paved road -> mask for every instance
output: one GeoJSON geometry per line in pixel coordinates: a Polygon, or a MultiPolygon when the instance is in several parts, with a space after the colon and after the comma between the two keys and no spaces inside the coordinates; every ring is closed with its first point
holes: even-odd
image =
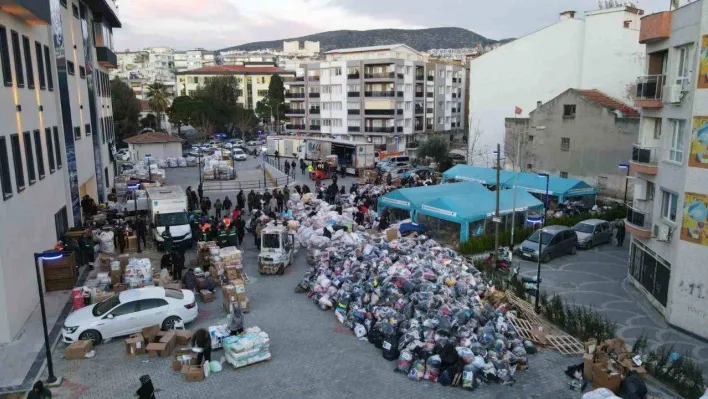
{"type": "MultiPolygon", "coordinates": [[[[567,255],[553,260],[547,264],[542,264],[542,288],[551,293],[556,293],[568,301],[573,301],[593,308],[617,323],[619,336],[631,343],[644,333],[651,347],[672,346],[678,353],[688,353],[708,371],[708,344],[676,330],[667,325],[663,318],[627,280],[628,244],[621,248],[612,243],[585,250],[578,250],[577,255],[567,255]]],[[[513,261],[521,266],[521,273],[527,276],[535,276],[537,272],[537,263],[515,259],[513,261]]]]}

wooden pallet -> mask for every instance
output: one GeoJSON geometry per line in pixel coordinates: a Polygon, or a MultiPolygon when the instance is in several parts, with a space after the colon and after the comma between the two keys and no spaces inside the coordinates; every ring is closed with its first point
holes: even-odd
{"type": "Polygon", "coordinates": [[[536,313],[532,305],[528,302],[516,296],[512,292],[507,292],[507,299],[510,304],[515,307],[518,308],[522,316],[533,324],[535,324],[544,327],[545,330],[550,332],[556,330],[556,328],[543,318],[536,313]]]}
{"type": "Polygon", "coordinates": [[[523,338],[525,340],[529,340],[534,342],[538,342],[532,333],[533,331],[533,326],[527,320],[515,317],[509,317],[508,319],[509,323],[513,326],[519,337],[523,338]]]}
{"type": "Polygon", "coordinates": [[[551,345],[560,352],[565,355],[580,355],[584,353],[584,347],[582,343],[575,338],[565,333],[562,333],[558,335],[547,335],[546,338],[551,345]]]}

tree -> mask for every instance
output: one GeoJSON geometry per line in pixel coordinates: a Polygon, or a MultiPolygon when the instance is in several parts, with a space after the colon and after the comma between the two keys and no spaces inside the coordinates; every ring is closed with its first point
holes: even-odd
{"type": "Polygon", "coordinates": [[[222,132],[233,133],[235,126],[234,122],[236,118],[239,105],[237,101],[238,97],[238,87],[235,77],[231,76],[224,76],[211,79],[207,84],[202,87],[198,88],[194,96],[197,105],[195,111],[193,124],[195,128],[202,129],[208,126],[222,132]]]}
{"type": "Polygon", "coordinates": [[[198,109],[198,105],[195,99],[188,96],[178,96],[166,110],[166,113],[171,123],[177,126],[178,134],[181,134],[181,127],[192,123],[191,121],[198,109]]]}
{"type": "Polygon", "coordinates": [[[278,127],[283,118],[286,110],[285,101],[285,92],[283,80],[278,74],[273,74],[271,77],[267,94],[262,101],[264,102],[259,109],[258,104],[257,103],[256,112],[257,116],[263,119],[274,120],[278,127]]]}
{"type": "Polygon", "coordinates": [[[506,130],[503,147],[506,164],[514,170],[518,167],[520,172],[526,170],[526,165],[534,163],[535,157],[533,150],[533,144],[529,137],[529,118],[516,118],[512,124],[507,119],[506,126],[506,130]]]}
{"type": "Polygon", "coordinates": [[[162,117],[169,105],[169,95],[166,86],[158,81],[149,85],[148,88],[147,98],[150,109],[156,113],[157,126],[156,130],[162,129],[162,117]]]}
{"type": "Polygon", "coordinates": [[[257,126],[258,122],[258,118],[253,110],[247,109],[239,105],[237,109],[234,121],[236,127],[241,133],[242,138],[245,142],[245,134],[250,131],[257,126]]]}
{"type": "Polygon", "coordinates": [[[157,119],[155,115],[156,114],[148,113],[144,118],[140,119],[140,127],[143,128],[148,128],[155,129],[155,128],[157,124],[157,119]]]}
{"type": "Polygon", "coordinates": [[[268,105],[266,97],[264,99],[256,103],[255,113],[260,120],[264,123],[270,122],[271,117],[272,115],[270,105],[268,105]]]}
{"type": "Polygon", "coordinates": [[[452,161],[449,156],[449,139],[445,136],[439,136],[435,137],[431,137],[427,140],[419,145],[416,156],[419,160],[423,160],[426,158],[431,158],[436,163],[438,171],[442,172],[448,169],[452,166],[452,161]]]}
{"type": "Polygon", "coordinates": [[[128,85],[118,78],[111,80],[111,95],[113,110],[113,116],[115,125],[116,141],[121,141],[138,133],[140,126],[139,121],[141,109],[140,103],[135,96],[134,92],[128,85]]]}

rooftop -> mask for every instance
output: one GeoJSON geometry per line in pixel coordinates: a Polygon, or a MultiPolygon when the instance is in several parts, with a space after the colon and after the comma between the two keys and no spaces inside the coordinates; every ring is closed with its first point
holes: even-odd
{"type": "Polygon", "coordinates": [[[282,73],[295,74],[291,71],[287,71],[284,69],[272,66],[256,66],[234,65],[220,65],[216,66],[208,66],[196,69],[179,72],[175,75],[222,75],[245,74],[267,74],[282,73]]]}
{"type": "Polygon", "coordinates": [[[185,141],[177,137],[170,136],[169,134],[162,132],[148,132],[136,135],[123,140],[125,143],[132,144],[144,144],[159,143],[176,142],[181,143],[185,141]]]}
{"type": "Polygon", "coordinates": [[[640,116],[639,112],[630,106],[596,89],[588,90],[576,90],[575,91],[589,100],[612,111],[620,111],[625,117],[636,118],[640,116]]]}
{"type": "Polygon", "coordinates": [[[390,50],[390,49],[403,46],[411,50],[412,51],[416,52],[418,51],[404,44],[400,44],[381,45],[375,46],[359,47],[351,48],[335,49],[325,52],[324,54],[354,53],[360,52],[364,52],[386,50],[390,50]]]}

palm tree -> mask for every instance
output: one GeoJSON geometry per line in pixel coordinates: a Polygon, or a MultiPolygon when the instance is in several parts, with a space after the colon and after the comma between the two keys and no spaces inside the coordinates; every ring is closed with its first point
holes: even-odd
{"type": "Polygon", "coordinates": [[[169,106],[169,95],[166,86],[158,81],[149,85],[147,96],[150,109],[156,113],[157,127],[158,132],[162,127],[162,116],[169,106]]]}

